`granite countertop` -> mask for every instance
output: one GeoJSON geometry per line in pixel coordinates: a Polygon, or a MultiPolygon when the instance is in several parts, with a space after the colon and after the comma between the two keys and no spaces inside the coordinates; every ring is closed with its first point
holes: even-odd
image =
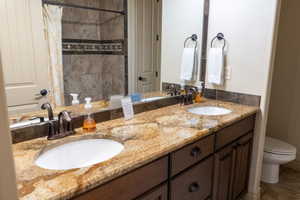
{"type": "Polygon", "coordinates": [[[257,112],[259,108],[225,102],[210,100],[205,100],[205,102],[188,106],[175,105],[159,109],[138,114],[131,120],[118,119],[97,124],[97,131],[94,133],[85,133],[79,128],[76,134],[63,139],[53,141],[49,141],[45,138],[36,139],[20,143],[13,145],[13,151],[15,160],[17,180],[19,196],[20,200],[54,200],[69,199],[75,196],[98,186],[128,172],[152,161],[212,133],[239,120],[247,117],[257,112]],[[63,143],[84,138],[109,138],[122,142],[125,148],[120,154],[108,161],[85,168],[61,171],[49,170],[37,167],[34,163],[35,159],[43,149],[48,148],[59,143],[63,143]],[[234,111],[230,114],[221,116],[199,116],[187,112],[187,107],[208,106],[221,106],[234,111]]]}

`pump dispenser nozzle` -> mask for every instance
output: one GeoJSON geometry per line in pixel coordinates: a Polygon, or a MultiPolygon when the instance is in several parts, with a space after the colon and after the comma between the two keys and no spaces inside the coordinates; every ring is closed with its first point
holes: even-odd
{"type": "Polygon", "coordinates": [[[75,93],[71,93],[70,96],[72,96],[72,105],[77,105],[81,103],[79,101],[78,98],[79,95],[75,93]]]}
{"type": "Polygon", "coordinates": [[[85,98],[86,103],[84,107],[86,109],[91,109],[92,107],[92,103],[91,105],[92,98],[88,97],[85,98]]]}

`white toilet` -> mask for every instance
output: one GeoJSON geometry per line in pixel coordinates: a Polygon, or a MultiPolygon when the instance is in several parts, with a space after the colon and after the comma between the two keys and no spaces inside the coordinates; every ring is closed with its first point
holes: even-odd
{"type": "Polygon", "coordinates": [[[266,138],[264,149],[263,163],[262,174],[262,181],[268,183],[278,183],[279,179],[279,171],[280,165],[285,164],[296,159],[296,148],[293,146],[282,141],[273,138],[267,137],[266,138]]]}

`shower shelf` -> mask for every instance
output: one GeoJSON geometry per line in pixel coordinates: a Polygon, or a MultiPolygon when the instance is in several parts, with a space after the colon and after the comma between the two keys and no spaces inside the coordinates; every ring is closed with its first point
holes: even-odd
{"type": "Polygon", "coordinates": [[[76,39],[64,39],[62,40],[63,46],[63,54],[66,55],[80,55],[91,54],[112,55],[125,55],[124,46],[125,41],[123,39],[111,40],[96,40],[76,39]]]}
{"type": "Polygon", "coordinates": [[[84,9],[103,12],[108,12],[117,14],[126,15],[126,12],[125,11],[121,11],[106,9],[97,8],[85,6],[83,6],[71,4],[70,4],[56,1],[48,0],[42,0],[43,4],[53,5],[72,8],[84,9]]]}

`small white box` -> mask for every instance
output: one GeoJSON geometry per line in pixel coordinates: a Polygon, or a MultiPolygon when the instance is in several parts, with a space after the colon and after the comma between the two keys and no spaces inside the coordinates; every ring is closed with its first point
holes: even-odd
{"type": "Polygon", "coordinates": [[[121,100],[123,112],[125,120],[129,120],[133,118],[134,117],[134,113],[132,101],[130,97],[126,97],[121,100]]]}

